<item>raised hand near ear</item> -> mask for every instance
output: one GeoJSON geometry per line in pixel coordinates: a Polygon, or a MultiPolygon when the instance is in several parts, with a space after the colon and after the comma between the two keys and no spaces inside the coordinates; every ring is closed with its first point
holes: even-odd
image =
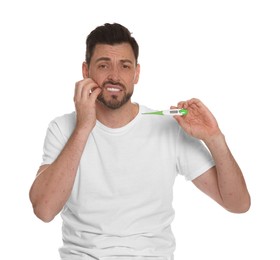
{"type": "Polygon", "coordinates": [[[74,100],[77,116],[76,128],[85,129],[83,130],[91,131],[95,125],[96,123],[96,100],[98,96],[101,92],[101,88],[90,78],[86,78],[76,83],[75,88],[74,100]]]}

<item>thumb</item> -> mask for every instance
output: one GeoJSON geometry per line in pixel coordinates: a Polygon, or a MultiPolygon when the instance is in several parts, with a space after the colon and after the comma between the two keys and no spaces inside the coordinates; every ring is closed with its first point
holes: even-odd
{"type": "MultiPolygon", "coordinates": [[[[182,126],[183,121],[181,120],[183,120],[182,117],[182,116],[177,115],[172,117],[178,122],[178,124],[182,126]]],[[[176,109],[179,107],[175,106],[170,106],[170,109],[176,109]]]]}

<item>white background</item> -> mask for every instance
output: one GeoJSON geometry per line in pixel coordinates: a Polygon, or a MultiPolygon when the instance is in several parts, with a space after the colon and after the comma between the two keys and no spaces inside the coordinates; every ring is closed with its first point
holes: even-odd
{"type": "Polygon", "coordinates": [[[0,192],[1,212],[0,217],[1,255],[8,259],[50,260],[59,259],[58,248],[61,244],[61,221],[59,215],[53,222],[46,224],[34,217],[28,195],[29,190],[41,160],[43,141],[48,123],[56,116],[70,112],[74,109],[72,100],[75,81],[81,80],[81,67],[85,51],[85,38],[92,29],[106,22],[120,22],[132,31],[140,46],[141,79],[135,88],[134,101],[158,109],[168,108],[179,101],[195,97],[200,98],[215,115],[233,153],[243,170],[252,198],[252,207],[248,213],[240,215],[228,213],[179,176],[174,186],[174,205],[176,212],[173,228],[177,241],[176,260],[214,260],[280,259],[279,244],[279,196],[279,137],[280,35],[280,9],[277,1],[240,0],[230,1],[220,0],[174,1],[123,1],[119,0],[79,1],[64,0],[32,1],[9,0],[0,2],[0,66],[1,108],[0,147],[1,173],[0,192]]]}

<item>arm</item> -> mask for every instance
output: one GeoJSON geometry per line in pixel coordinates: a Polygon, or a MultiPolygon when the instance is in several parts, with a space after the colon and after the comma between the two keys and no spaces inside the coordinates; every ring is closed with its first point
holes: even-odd
{"type": "Polygon", "coordinates": [[[95,125],[96,121],[95,101],[101,90],[91,79],[87,79],[81,81],[76,84],[75,94],[74,98],[77,115],[77,119],[76,126],[71,136],[58,157],[51,165],[44,165],[40,167],[35,180],[32,185],[30,191],[30,199],[36,216],[46,222],[51,221],[61,210],[70,196],[75,179],[80,160],[89,135],[95,125]],[[96,89],[91,93],[91,90],[95,88],[96,89]]]}
{"type": "Polygon", "coordinates": [[[192,99],[188,101],[178,103],[178,108],[185,108],[189,110],[189,114],[183,117],[178,116],[174,117],[184,130],[186,132],[192,136],[201,140],[205,143],[213,157],[216,165],[194,180],[193,183],[202,191],[209,196],[226,209],[232,212],[239,213],[246,212],[250,207],[250,197],[242,172],[230,151],[224,136],[218,126],[217,121],[205,105],[199,99],[192,99]]]}

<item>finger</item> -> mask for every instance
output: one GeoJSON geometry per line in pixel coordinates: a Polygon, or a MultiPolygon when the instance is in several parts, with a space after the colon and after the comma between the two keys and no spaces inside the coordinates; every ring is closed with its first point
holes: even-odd
{"type": "Polygon", "coordinates": [[[192,105],[198,106],[198,107],[203,105],[203,104],[200,100],[196,98],[193,98],[187,101],[187,103],[188,106],[194,106],[192,105]]]}
{"type": "Polygon", "coordinates": [[[179,109],[184,108],[186,109],[188,106],[188,101],[182,101],[178,102],[178,108],[181,108],[179,109]]]}
{"type": "Polygon", "coordinates": [[[76,82],[75,86],[75,90],[74,97],[76,99],[81,99],[84,86],[93,80],[86,78],[88,79],[84,79],[80,81],[76,82]]]}
{"type": "Polygon", "coordinates": [[[83,80],[81,81],[76,82],[75,86],[74,97],[74,101],[76,101],[80,100],[82,91],[82,87],[83,83],[82,85],[83,80]]]}
{"type": "Polygon", "coordinates": [[[91,100],[95,102],[99,94],[101,93],[102,89],[99,87],[95,87],[92,91],[90,97],[91,100]]]}
{"type": "Polygon", "coordinates": [[[98,87],[98,85],[91,79],[89,78],[84,81],[84,85],[82,89],[81,95],[83,99],[88,99],[88,98],[91,94],[93,90],[94,89],[98,87]]]}
{"type": "Polygon", "coordinates": [[[178,108],[182,108],[182,106],[184,102],[185,101],[182,101],[178,102],[177,106],[178,108]]]}

